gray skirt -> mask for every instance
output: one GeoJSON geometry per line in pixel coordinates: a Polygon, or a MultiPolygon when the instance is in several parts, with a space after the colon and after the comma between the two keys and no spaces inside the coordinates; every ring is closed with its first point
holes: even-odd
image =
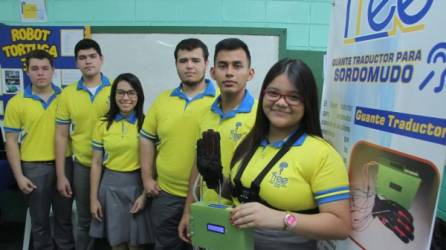
{"type": "Polygon", "coordinates": [[[149,214],[150,200],[147,200],[144,209],[135,214],[129,212],[132,207],[134,202],[141,194],[143,190],[140,171],[126,173],[113,171],[105,168],[102,177],[99,189],[98,198],[103,210],[103,218],[102,222],[92,218],[89,235],[92,237],[99,238],[106,238],[112,247],[123,243],[127,243],[131,245],[140,245],[153,242],[153,234],[151,222],[149,214]]]}
{"type": "Polygon", "coordinates": [[[302,250],[316,250],[317,248],[315,240],[309,239],[302,236],[296,235],[291,233],[287,231],[278,230],[262,229],[255,229],[255,250],[269,250],[273,249],[288,250],[293,250],[297,249],[302,250]]]}

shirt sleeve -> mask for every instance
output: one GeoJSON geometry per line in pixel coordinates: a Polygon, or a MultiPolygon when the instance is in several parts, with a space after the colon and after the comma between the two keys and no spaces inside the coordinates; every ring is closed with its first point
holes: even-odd
{"type": "Polygon", "coordinates": [[[331,146],[326,143],[325,148],[321,148],[319,158],[318,165],[313,175],[311,184],[315,200],[318,205],[335,201],[348,199],[350,198],[349,183],[346,169],[341,157],[331,146]]]}
{"type": "Polygon", "coordinates": [[[92,140],[91,145],[92,143],[92,149],[95,150],[100,151],[104,151],[103,139],[105,130],[107,125],[107,122],[103,120],[101,120],[97,122],[94,128],[92,135],[92,140]]]}
{"type": "Polygon", "coordinates": [[[20,133],[22,126],[22,122],[20,116],[20,106],[17,102],[15,97],[8,102],[5,113],[4,120],[4,131],[7,133],[20,133]]]}
{"type": "Polygon", "coordinates": [[[56,124],[61,125],[69,125],[71,122],[71,118],[69,110],[68,99],[69,95],[68,97],[67,91],[69,90],[67,86],[67,88],[63,90],[59,97],[59,100],[56,112],[56,124]]]}
{"type": "Polygon", "coordinates": [[[145,117],[142,127],[140,131],[140,136],[147,139],[151,140],[157,144],[159,140],[157,132],[158,123],[157,120],[157,116],[159,103],[159,99],[156,99],[150,108],[145,117]]]}

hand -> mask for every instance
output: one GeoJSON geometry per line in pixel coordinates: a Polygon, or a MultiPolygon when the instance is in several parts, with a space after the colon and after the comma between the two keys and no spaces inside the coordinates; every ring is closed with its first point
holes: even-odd
{"type": "Polygon", "coordinates": [[[381,223],[385,225],[388,228],[398,237],[405,243],[414,240],[414,233],[413,218],[411,214],[403,207],[397,203],[391,200],[380,199],[376,194],[375,199],[375,203],[372,212],[373,218],[378,217],[381,223]]]}
{"type": "Polygon", "coordinates": [[[144,182],[144,188],[146,195],[150,197],[154,196],[158,196],[161,189],[158,184],[157,181],[152,178],[150,178],[145,181],[144,182]]]}
{"type": "Polygon", "coordinates": [[[130,211],[130,213],[135,214],[140,211],[145,207],[146,200],[146,196],[145,193],[143,193],[136,199],[130,211]]]}
{"type": "Polygon", "coordinates": [[[33,182],[26,177],[22,175],[20,178],[17,178],[17,184],[19,188],[24,194],[28,194],[34,191],[37,187],[33,182]]]}
{"type": "Polygon", "coordinates": [[[186,242],[190,244],[191,244],[191,241],[189,231],[189,221],[190,217],[189,212],[185,210],[179,223],[178,230],[178,234],[181,239],[186,242]]]}
{"type": "Polygon", "coordinates": [[[272,209],[265,206],[257,202],[249,202],[240,205],[233,209],[232,210],[230,216],[230,222],[235,226],[240,229],[245,228],[257,228],[280,229],[284,229],[284,218],[286,214],[285,212],[272,209]]]}
{"type": "Polygon", "coordinates": [[[92,200],[90,203],[91,214],[93,218],[99,221],[102,221],[103,216],[102,207],[99,201],[100,200],[94,199],[96,200],[92,200]]]}
{"type": "Polygon", "coordinates": [[[202,138],[197,141],[197,167],[198,171],[201,175],[206,183],[207,187],[211,189],[216,189],[223,180],[220,147],[220,137],[219,133],[212,130],[208,130],[203,133],[202,138]]]}
{"type": "Polygon", "coordinates": [[[58,176],[57,181],[57,188],[59,192],[63,197],[70,198],[72,197],[72,193],[71,186],[68,180],[64,175],[63,177],[59,178],[58,176]]]}

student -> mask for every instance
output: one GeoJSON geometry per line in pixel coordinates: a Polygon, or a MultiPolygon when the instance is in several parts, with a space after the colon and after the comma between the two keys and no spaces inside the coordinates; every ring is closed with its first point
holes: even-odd
{"type": "Polygon", "coordinates": [[[205,78],[205,74],[208,63],[208,49],[202,41],[193,38],[183,40],[177,45],[174,53],[177,72],[181,82],[179,87],[165,92],[158,96],[148,112],[140,133],[140,161],[144,186],[148,195],[152,197],[151,210],[151,217],[153,221],[155,245],[155,249],[166,249],[170,250],[181,249],[186,249],[190,247],[178,238],[177,227],[183,212],[185,199],[187,195],[189,175],[193,164],[195,143],[197,135],[197,123],[204,110],[208,109],[215,98],[216,91],[211,81],[205,78]]]}
{"type": "MultiPolygon", "coordinates": [[[[215,46],[214,65],[211,69],[211,74],[213,78],[218,84],[221,94],[201,118],[199,126],[199,138],[203,132],[212,129],[216,131],[220,134],[221,158],[221,162],[223,170],[223,176],[229,176],[229,166],[232,155],[236,145],[249,131],[254,123],[255,117],[254,109],[256,102],[254,98],[246,88],[247,82],[254,77],[254,70],[251,66],[251,56],[247,45],[242,41],[236,38],[229,38],[221,41],[215,46]]],[[[179,235],[185,242],[191,242],[187,235],[187,229],[189,222],[189,207],[191,203],[195,201],[193,197],[193,184],[198,175],[196,167],[194,165],[192,172],[189,183],[190,183],[189,193],[183,215],[178,230],[179,235]]],[[[212,189],[208,189],[206,185],[210,183],[202,183],[203,191],[202,196],[204,201],[213,202],[218,202],[218,194],[212,189]]],[[[223,203],[229,203],[229,200],[223,200],[223,203]]]]}
{"type": "Polygon", "coordinates": [[[123,249],[141,249],[140,245],[148,243],[151,239],[150,223],[148,210],[146,206],[146,196],[143,190],[138,153],[139,149],[139,142],[138,135],[144,119],[143,109],[144,101],[144,93],[139,79],[131,73],[126,73],[118,76],[111,87],[110,110],[104,118],[97,122],[92,137],[93,154],[91,170],[91,184],[90,205],[93,218],[90,230],[90,236],[98,238],[106,238],[114,250],[123,249]]]}
{"type": "Polygon", "coordinates": [[[91,136],[93,127],[98,120],[108,112],[109,106],[110,82],[108,78],[101,73],[101,68],[103,61],[102,53],[98,43],[90,39],[83,39],[76,44],[75,51],[76,65],[80,69],[82,76],[80,80],[69,85],[62,92],[56,115],[56,159],[58,190],[64,197],[72,197],[74,192],[77,207],[78,221],[76,249],[93,249],[93,242],[88,235],[91,220],[90,209],[90,169],[92,156],[91,143],[91,136]],[[69,144],[71,140],[74,157],[73,180],[74,191],[66,177],[67,171],[64,162],[63,153],[69,144]]]}
{"type": "Polygon", "coordinates": [[[347,237],[351,229],[349,206],[349,185],[346,170],[341,157],[322,137],[318,112],[317,87],[311,70],[301,61],[285,59],[275,64],[268,72],[262,85],[255,126],[237,147],[231,163],[232,196],[238,206],[232,210],[230,219],[232,224],[239,228],[256,228],[255,250],[272,249],[316,249],[316,239],[342,239],[347,237]],[[280,152],[276,162],[271,159],[280,152]]]}
{"type": "MultiPolygon", "coordinates": [[[[57,192],[54,147],[54,143],[47,143],[54,140],[55,130],[55,120],[56,108],[60,99],[61,89],[52,83],[54,69],[53,58],[46,51],[40,50],[30,51],[26,58],[26,72],[31,81],[31,85],[25,87],[24,91],[16,94],[8,103],[5,114],[4,127],[6,137],[7,157],[19,187],[24,194],[28,202],[31,219],[32,245],[34,250],[47,249],[74,249],[74,244],[71,219],[72,197],[63,197],[57,192]],[[54,214],[54,238],[52,240],[49,216],[51,206],[54,214]]],[[[67,147],[61,154],[61,159],[67,167],[67,182],[71,182],[71,174],[72,162],[70,157],[70,152],[67,147]]]]}

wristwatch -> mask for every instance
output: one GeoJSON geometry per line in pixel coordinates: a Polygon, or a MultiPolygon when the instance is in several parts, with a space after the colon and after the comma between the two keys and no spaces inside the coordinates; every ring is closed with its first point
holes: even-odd
{"type": "Polygon", "coordinates": [[[286,214],[284,218],[284,228],[285,230],[289,230],[295,227],[297,223],[297,217],[293,214],[290,212],[286,212],[286,214]]]}

